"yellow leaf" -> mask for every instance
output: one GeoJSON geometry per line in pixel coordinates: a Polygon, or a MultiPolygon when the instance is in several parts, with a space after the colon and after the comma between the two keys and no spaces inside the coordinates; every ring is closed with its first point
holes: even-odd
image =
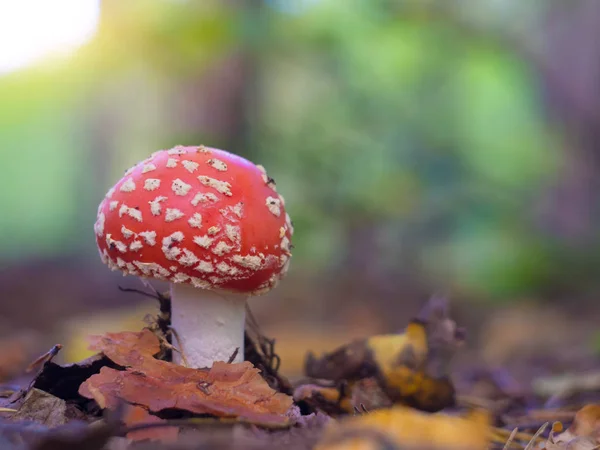
{"type": "Polygon", "coordinates": [[[363,415],[345,418],[328,426],[321,441],[314,450],[373,450],[384,448],[385,444],[399,448],[410,447],[428,448],[432,450],[443,449],[482,450],[487,449],[490,443],[489,439],[491,432],[489,414],[483,410],[475,410],[463,417],[450,415],[442,413],[426,413],[402,406],[396,406],[389,409],[384,409],[363,415]]]}

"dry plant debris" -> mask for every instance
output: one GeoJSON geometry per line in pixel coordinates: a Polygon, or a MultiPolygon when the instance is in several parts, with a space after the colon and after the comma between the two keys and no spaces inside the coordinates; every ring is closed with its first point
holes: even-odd
{"type": "Polygon", "coordinates": [[[188,368],[154,358],[160,351],[160,344],[156,336],[149,330],[137,332],[110,333],[104,336],[94,337],[92,347],[126,370],[122,370],[106,367],[101,368],[99,373],[91,376],[79,387],[79,392],[83,397],[95,400],[101,408],[114,409],[120,399],[155,413],[167,410],[177,410],[195,414],[207,414],[220,417],[233,417],[259,425],[270,426],[286,426],[291,424],[291,418],[287,414],[292,404],[292,398],[272,389],[249,362],[231,364],[216,362],[211,369],[203,370],[188,368]]]}
{"type": "Polygon", "coordinates": [[[418,318],[411,321],[403,333],[373,336],[352,342],[318,358],[311,353],[307,355],[305,373],[314,381],[308,386],[302,386],[295,391],[296,400],[306,402],[317,408],[333,413],[331,406],[337,404],[339,413],[346,413],[361,405],[351,399],[362,398],[373,407],[386,407],[390,402],[410,406],[425,411],[434,412],[455,404],[455,389],[449,377],[449,363],[456,350],[461,346],[464,340],[464,332],[449,318],[447,302],[440,298],[433,298],[426,306],[418,318]],[[328,380],[329,384],[321,388],[319,380],[328,380]],[[331,390],[331,383],[339,389],[337,393],[331,390]]]}
{"type": "Polygon", "coordinates": [[[549,450],[585,450],[600,449],[600,404],[589,404],[580,409],[576,414],[572,423],[568,429],[564,430],[561,422],[554,422],[552,429],[545,447],[549,450]]]}

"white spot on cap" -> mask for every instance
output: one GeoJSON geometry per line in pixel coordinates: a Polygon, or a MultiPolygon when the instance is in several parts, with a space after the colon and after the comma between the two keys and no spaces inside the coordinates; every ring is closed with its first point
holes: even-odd
{"type": "Polygon", "coordinates": [[[148,164],[144,164],[142,170],[142,174],[144,174],[151,171],[156,170],[156,166],[152,163],[146,163],[148,164]]]}
{"type": "Polygon", "coordinates": [[[201,247],[205,248],[209,248],[212,243],[214,239],[209,237],[206,235],[202,236],[194,236],[193,241],[198,245],[201,247]]]}
{"type": "Polygon", "coordinates": [[[289,214],[287,212],[286,215],[286,224],[290,232],[290,236],[294,234],[294,228],[289,214]]]}
{"type": "Polygon", "coordinates": [[[207,164],[211,166],[217,170],[223,172],[227,171],[227,164],[219,159],[212,158],[208,160],[207,159],[207,164]]]}
{"type": "Polygon", "coordinates": [[[162,248],[161,248],[167,259],[174,260],[181,253],[181,249],[174,245],[184,240],[184,236],[182,232],[178,231],[173,233],[162,240],[162,248]]]}
{"type": "Polygon", "coordinates": [[[282,267],[280,272],[280,276],[281,278],[285,276],[288,272],[291,260],[287,255],[281,255],[282,267]]]}
{"type": "Polygon", "coordinates": [[[143,274],[147,276],[151,276],[162,279],[167,277],[171,275],[167,269],[156,263],[147,263],[136,261],[132,262],[143,274]]]}
{"type": "Polygon", "coordinates": [[[184,216],[184,213],[178,209],[174,208],[168,208],[166,209],[165,220],[167,222],[171,222],[180,218],[184,216]]]}
{"type": "Polygon", "coordinates": [[[156,232],[154,231],[144,231],[139,233],[140,236],[144,238],[145,241],[148,245],[153,246],[156,244],[156,232]]]}
{"type": "Polygon", "coordinates": [[[200,203],[215,202],[219,201],[215,194],[211,193],[199,193],[194,196],[195,197],[191,200],[192,206],[196,206],[200,203]]]}
{"type": "Polygon", "coordinates": [[[285,201],[283,196],[279,194],[278,196],[280,201],[283,206],[285,206],[285,201]]]}
{"type": "Polygon", "coordinates": [[[110,201],[109,205],[109,209],[110,211],[114,211],[117,207],[119,202],[117,201],[110,201]]]}
{"type": "Polygon", "coordinates": [[[149,178],[145,180],[144,185],[144,189],[148,191],[152,191],[157,189],[160,187],[161,179],[149,178]]]}
{"type": "Polygon", "coordinates": [[[191,173],[192,173],[198,168],[199,164],[193,161],[187,160],[186,160],[181,161],[181,162],[184,168],[190,172],[191,173]]]}
{"type": "Polygon", "coordinates": [[[266,205],[270,212],[277,217],[279,217],[281,213],[281,203],[280,199],[269,196],[266,200],[266,205]]]}
{"type": "Polygon", "coordinates": [[[171,279],[172,282],[177,283],[183,283],[190,279],[190,276],[183,273],[176,273],[171,279]]]}
{"type": "Polygon", "coordinates": [[[119,210],[119,217],[121,217],[125,214],[133,218],[139,222],[142,222],[142,212],[134,208],[133,208],[126,206],[128,205],[122,204],[119,210]]]}
{"type": "Polygon", "coordinates": [[[173,158],[168,158],[166,165],[167,168],[175,168],[177,165],[178,160],[177,160],[173,158]]]}
{"type": "Polygon", "coordinates": [[[188,220],[189,225],[194,228],[201,228],[202,224],[202,217],[200,213],[194,213],[192,217],[188,220]]]}
{"type": "Polygon", "coordinates": [[[256,167],[261,173],[261,174],[265,175],[267,174],[266,170],[263,165],[257,164],[256,167]]]}
{"type": "Polygon", "coordinates": [[[178,260],[179,263],[185,266],[191,266],[195,264],[199,261],[200,261],[198,257],[192,252],[189,250],[184,248],[183,250],[183,254],[178,260]]]}
{"type": "Polygon", "coordinates": [[[110,188],[107,192],[105,196],[107,198],[111,198],[114,193],[115,189],[115,187],[111,187],[113,188],[110,188]]]}
{"type": "Polygon", "coordinates": [[[130,244],[129,249],[132,251],[137,251],[143,248],[143,245],[141,241],[139,240],[135,240],[130,244]]]}
{"type": "Polygon", "coordinates": [[[170,155],[181,155],[186,153],[186,151],[184,147],[180,145],[178,145],[168,150],[167,153],[170,155]]]}
{"type": "Polygon", "coordinates": [[[227,196],[232,196],[231,187],[230,183],[223,181],[217,180],[217,179],[205,176],[198,176],[198,180],[204,185],[212,188],[218,191],[218,192],[227,196]]]}
{"type": "Polygon", "coordinates": [[[126,262],[122,259],[119,257],[116,258],[116,263],[119,268],[123,268],[126,267],[126,262]]]}
{"type": "Polygon", "coordinates": [[[172,183],[171,187],[173,191],[176,195],[183,196],[187,194],[191,188],[191,185],[188,184],[184,182],[180,179],[175,179],[172,183]]]}
{"type": "Polygon", "coordinates": [[[110,249],[111,248],[117,248],[121,253],[125,253],[127,250],[127,245],[120,241],[112,239],[112,235],[107,233],[106,238],[106,242],[110,249]]]}
{"type": "Polygon", "coordinates": [[[122,224],[121,231],[121,232],[126,239],[127,239],[133,236],[134,234],[135,233],[131,230],[130,230],[123,225],[122,224]]]}
{"type": "Polygon", "coordinates": [[[220,232],[221,230],[221,228],[217,226],[211,226],[208,230],[208,234],[212,236],[213,236],[220,232]]]}
{"type": "Polygon", "coordinates": [[[238,243],[239,243],[241,237],[240,232],[240,227],[227,224],[225,227],[225,233],[228,238],[233,242],[237,244],[238,243]]]}
{"type": "Polygon", "coordinates": [[[190,280],[193,286],[197,288],[206,289],[210,289],[212,286],[209,282],[196,277],[190,277],[190,280]]]}
{"type": "Polygon", "coordinates": [[[208,261],[200,261],[200,262],[196,268],[195,266],[195,270],[205,273],[210,273],[214,272],[214,267],[212,263],[208,261]]]}
{"type": "Polygon", "coordinates": [[[122,192],[131,192],[135,190],[136,186],[132,178],[129,178],[121,185],[119,190],[122,192]]]}
{"type": "Polygon", "coordinates": [[[281,249],[284,251],[289,253],[290,251],[290,242],[288,238],[284,236],[281,241],[281,249]]]}
{"type": "Polygon", "coordinates": [[[197,147],[197,152],[200,153],[209,153],[210,151],[203,145],[199,145],[201,146],[197,147]]]}
{"type": "Polygon", "coordinates": [[[220,262],[216,267],[218,272],[229,275],[233,276],[239,273],[239,269],[235,267],[231,266],[224,262],[220,262]]]}
{"type": "Polygon", "coordinates": [[[213,253],[219,256],[222,256],[227,253],[231,252],[233,248],[233,246],[227,244],[223,241],[219,241],[216,246],[212,250],[213,253]]]}
{"type": "Polygon", "coordinates": [[[243,212],[243,206],[244,206],[242,202],[241,202],[231,207],[231,208],[233,212],[238,218],[242,218],[243,212]]]}
{"type": "Polygon", "coordinates": [[[169,269],[173,272],[177,272],[178,268],[176,265],[171,265],[169,269]]]}
{"type": "Polygon", "coordinates": [[[105,217],[104,213],[100,212],[97,218],[97,220],[94,226],[94,230],[96,235],[100,237],[102,237],[104,233],[105,217]]]}
{"type": "Polygon", "coordinates": [[[131,167],[125,171],[125,176],[128,176],[129,175],[135,170],[136,166],[137,165],[135,165],[131,167]]]}
{"type": "Polygon", "coordinates": [[[244,255],[246,256],[238,255],[234,255],[232,258],[233,262],[243,267],[253,270],[257,270],[261,269],[262,265],[262,258],[258,256],[254,255],[244,255]]]}
{"type": "Polygon", "coordinates": [[[156,216],[160,215],[161,211],[161,207],[160,202],[166,201],[167,197],[163,196],[159,196],[154,199],[155,200],[149,201],[152,215],[156,216]]]}

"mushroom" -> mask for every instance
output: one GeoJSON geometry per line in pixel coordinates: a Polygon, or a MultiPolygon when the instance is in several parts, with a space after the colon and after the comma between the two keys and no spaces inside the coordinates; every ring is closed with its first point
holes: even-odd
{"type": "MultiPolygon", "coordinates": [[[[288,270],[293,228],[282,197],[276,192],[275,185],[263,167],[226,151],[202,146],[178,146],[156,152],[127,171],[124,177],[110,189],[100,204],[94,228],[101,259],[110,269],[145,278],[169,281],[172,306],[172,324],[181,350],[192,368],[211,367],[214,361],[228,361],[236,353],[233,363],[243,361],[246,301],[248,297],[265,294],[275,287],[288,270]]],[[[182,356],[174,351],[174,362],[182,364],[182,356]]]]}

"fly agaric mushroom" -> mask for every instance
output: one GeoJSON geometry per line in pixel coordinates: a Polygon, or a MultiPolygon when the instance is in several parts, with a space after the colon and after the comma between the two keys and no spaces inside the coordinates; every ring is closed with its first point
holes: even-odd
{"type": "MultiPolygon", "coordinates": [[[[124,177],[109,190],[99,207],[95,228],[96,239],[102,261],[113,270],[121,270],[125,274],[168,281],[170,285],[173,327],[176,331],[180,347],[192,368],[211,367],[214,361],[228,361],[237,350],[236,363],[243,360],[246,299],[250,296],[265,294],[275,286],[288,270],[293,229],[282,198],[276,191],[273,179],[268,177],[264,168],[236,155],[217,149],[205,147],[178,146],[156,152],[127,171],[124,177]]],[[[174,362],[181,363],[181,355],[174,351],[174,362]]]]}

